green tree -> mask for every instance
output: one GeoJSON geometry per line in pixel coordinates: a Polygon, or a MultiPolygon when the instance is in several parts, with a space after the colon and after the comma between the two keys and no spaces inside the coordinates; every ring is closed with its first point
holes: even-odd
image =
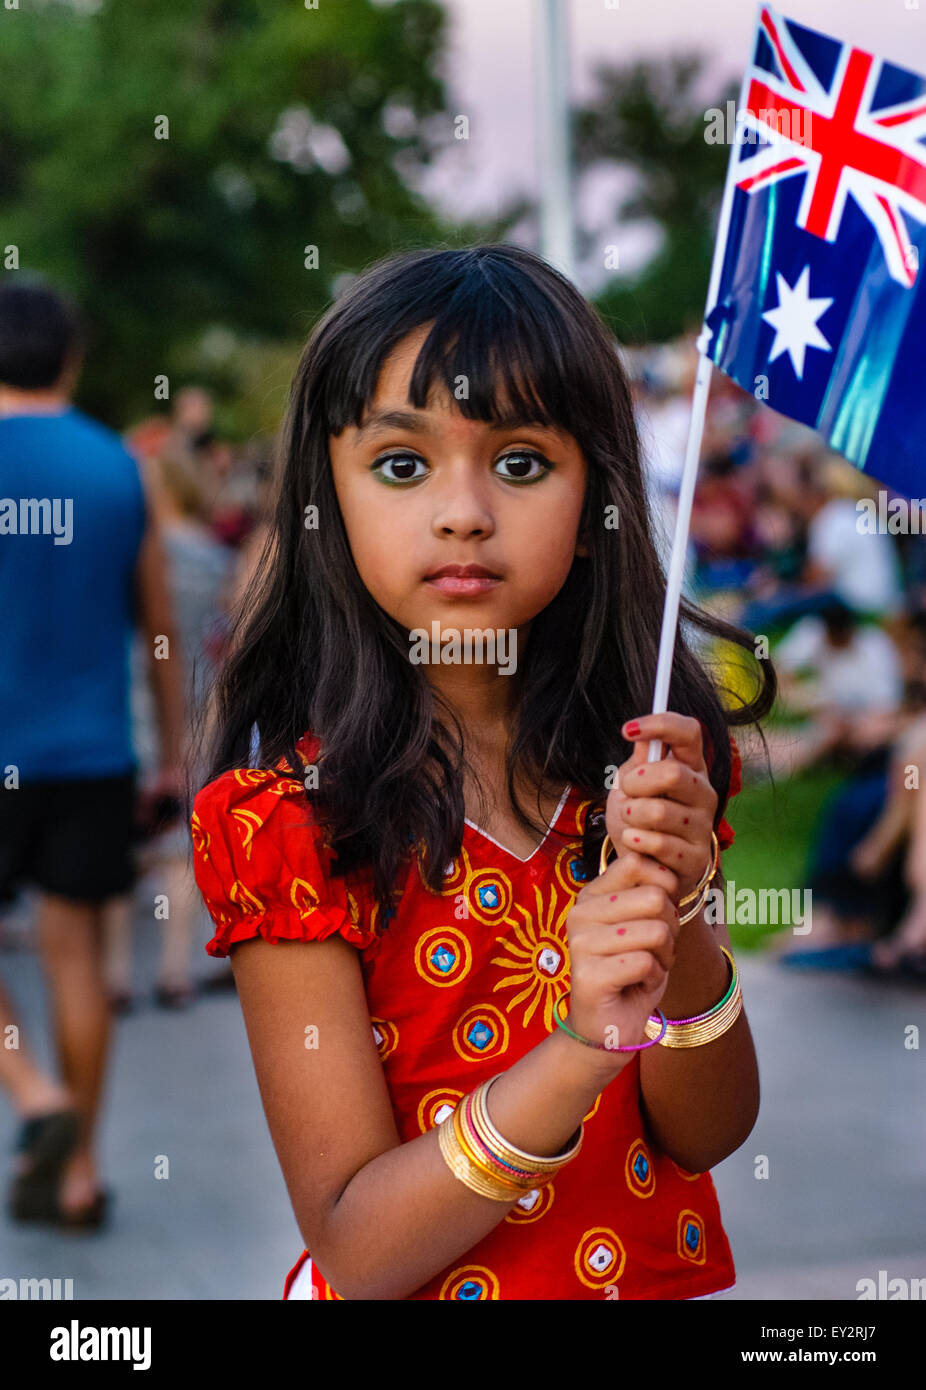
{"type": "MultiPolygon", "coordinates": [[[[674,55],[660,61],[639,61],[621,69],[598,67],[599,90],[593,101],[575,112],[574,127],[577,172],[606,160],[629,167],[636,176],[634,192],[620,203],[615,212],[621,221],[644,220],[658,224],[664,239],[653,259],[635,276],[616,275],[595,301],[624,342],[636,343],[665,341],[700,323],[706,297],[715,232],[730,146],[706,141],[705,106],[697,94],[705,62],[700,54],[674,55]]],[[[725,102],[737,96],[732,86],[713,104],[726,110],[725,102]]]]}
{"type": "Polygon", "coordinates": [[[0,7],[0,265],[5,279],[16,275],[3,248],[17,247],[21,271],[39,271],[77,298],[89,320],[92,341],[78,395],[82,406],[121,427],[155,408],[155,377],[167,373],[173,394],[186,377],[204,380],[227,398],[223,424],[241,432],[268,424],[282,405],[290,373],[280,363],[280,344],[297,345],[345,275],[403,246],[499,238],[524,213],[520,204],[488,225],[445,226],[415,190],[415,177],[454,136],[440,71],[446,37],[444,9],[436,0],[319,0],[317,8],[279,0],[98,0],[33,0],[15,11],[0,7]]]}

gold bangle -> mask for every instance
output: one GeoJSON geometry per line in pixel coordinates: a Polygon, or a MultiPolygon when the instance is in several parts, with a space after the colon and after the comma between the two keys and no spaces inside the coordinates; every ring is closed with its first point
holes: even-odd
{"type": "Polygon", "coordinates": [[[693,918],[700,913],[707,899],[710,889],[709,884],[706,883],[699,899],[689,911],[678,919],[678,925],[682,925],[693,918]]]}
{"type": "Polygon", "coordinates": [[[552,1179],[558,1169],[553,1171],[518,1173],[506,1168],[501,1162],[496,1163],[491,1148],[488,1155],[480,1148],[481,1138],[467,1114],[464,1097],[455,1109],[458,1118],[457,1133],[461,1146],[473,1163],[489,1177],[503,1186],[510,1186],[520,1195],[534,1190],[552,1179]]]}
{"type": "Polygon", "coordinates": [[[718,1004],[693,1018],[682,1020],[670,1020],[663,1035],[659,1020],[649,1018],[643,1027],[647,1037],[664,1041],[667,1036],[669,1046],[699,1045],[703,1042],[710,1041],[712,1036],[718,1036],[729,1027],[742,1007],[742,995],[738,970],[732,953],[722,945],[721,950],[730,967],[730,976],[727,989],[718,1004]]]}
{"type": "Polygon", "coordinates": [[[711,833],[712,847],[712,860],[697,886],[692,892],[679,900],[679,907],[695,899],[707,885],[711,882],[717,871],[719,860],[719,841],[713,828],[711,833]]]}
{"type": "Polygon", "coordinates": [[[741,989],[737,989],[728,1004],[709,1021],[695,1025],[686,1025],[682,1028],[675,1030],[674,1035],[670,1037],[671,1029],[667,1029],[661,1044],[673,1048],[690,1048],[704,1045],[723,1035],[734,1023],[742,1010],[743,1002],[741,989]]]}
{"type": "Polygon", "coordinates": [[[526,1189],[514,1174],[509,1175],[501,1171],[496,1171],[486,1157],[479,1152],[471,1137],[471,1132],[466,1126],[462,1099],[455,1108],[453,1118],[457,1142],[471,1164],[498,1188],[508,1190],[520,1197],[526,1189]]]}
{"type": "MultiPolygon", "coordinates": [[[[679,907],[695,899],[711,881],[716,874],[719,863],[719,841],[713,829],[711,833],[713,852],[711,862],[694,891],[679,900],[679,907]]],[[[599,877],[604,873],[608,865],[607,854],[609,848],[614,849],[610,836],[606,834],[602,843],[600,856],[599,871],[599,877]]]]}
{"type": "Polygon", "coordinates": [[[438,1127],[438,1136],[441,1153],[447,1166],[454,1176],[472,1191],[493,1200],[510,1203],[517,1200],[519,1194],[515,1191],[502,1188],[501,1184],[485,1177],[470,1160],[460,1145],[452,1113],[438,1127]]]}
{"type": "MultiPolygon", "coordinates": [[[[711,1011],[706,1018],[686,1023],[670,1023],[660,1044],[672,1048],[684,1048],[704,1045],[720,1036],[732,1026],[743,1007],[742,991],[737,978],[734,990],[724,1005],[715,1011],[711,1011]]],[[[649,1038],[658,1037],[660,1024],[647,1020],[643,1030],[649,1038]]]]}
{"type": "Polygon", "coordinates": [[[474,1122],[480,1132],[480,1136],[490,1149],[506,1161],[528,1170],[542,1173],[549,1170],[551,1177],[567,1162],[574,1158],[580,1151],[584,1137],[584,1124],[580,1123],[575,1133],[575,1141],[567,1151],[557,1155],[534,1155],[519,1149],[504,1139],[495,1127],[488,1114],[486,1099],[489,1090],[500,1073],[478,1087],[473,1093],[473,1104],[474,1122]]]}

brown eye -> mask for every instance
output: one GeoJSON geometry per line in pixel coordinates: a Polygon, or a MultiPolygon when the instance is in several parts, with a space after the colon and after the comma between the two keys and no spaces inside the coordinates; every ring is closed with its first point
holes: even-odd
{"type": "Polygon", "coordinates": [[[418,456],[407,453],[397,453],[377,459],[371,467],[371,471],[378,475],[381,481],[390,485],[396,485],[411,481],[415,481],[422,477],[426,476],[426,471],[418,474],[411,471],[417,463],[425,467],[423,461],[418,456]],[[395,470],[390,474],[384,471],[387,467],[391,467],[395,470]]]}
{"type": "Polygon", "coordinates": [[[496,464],[505,464],[512,470],[508,473],[499,475],[508,480],[517,482],[532,483],[538,481],[552,469],[552,465],[540,454],[527,450],[517,450],[504,455],[498,460],[496,464]],[[539,465],[539,471],[531,471],[532,465],[539,465]]]}

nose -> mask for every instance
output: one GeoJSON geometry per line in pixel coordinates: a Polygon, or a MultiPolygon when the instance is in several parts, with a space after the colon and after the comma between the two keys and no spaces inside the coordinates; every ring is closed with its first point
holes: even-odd
{"type": "Polygon", "coordinates": [[[463,468],[445,478],[437,498],[432,520],[432,531],[436,536],[482,537],[492,535],[495,529],[495,522],[487,493],[486,484],[475,475],[475,470],[463,468]]]}

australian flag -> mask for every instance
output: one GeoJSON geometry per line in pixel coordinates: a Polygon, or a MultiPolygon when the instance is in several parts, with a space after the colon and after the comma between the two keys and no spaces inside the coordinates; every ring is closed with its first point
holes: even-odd
{"type": "Polygon", "coordinates": [[[785,18],[761,5],[753,61],[745,79],[729,176],[733,189],[716,299],[700,343],[714,363],[744,388],[784,414],[817,429],[833,449],[898,492],[912,498],[926,489],[926,78],[785,18]]]}

